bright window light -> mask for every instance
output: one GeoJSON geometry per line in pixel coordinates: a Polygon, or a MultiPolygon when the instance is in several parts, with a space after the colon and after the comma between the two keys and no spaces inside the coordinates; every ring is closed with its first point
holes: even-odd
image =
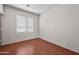
{"type": "Polygon", "coordinates": [[[17,18],[17,25],[16,23],[17,30],[16,28],[17,32],[33,32],[33,19],[28,17],[18,15],[16,16],[17,18]]]}

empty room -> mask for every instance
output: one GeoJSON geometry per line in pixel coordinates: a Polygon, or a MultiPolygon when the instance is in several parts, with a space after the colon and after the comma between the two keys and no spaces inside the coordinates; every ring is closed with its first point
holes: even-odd
{"type": "Polygon", "coordinates": [[[79,55],[79,4],[0,4],[0,55],[79,55]]]}

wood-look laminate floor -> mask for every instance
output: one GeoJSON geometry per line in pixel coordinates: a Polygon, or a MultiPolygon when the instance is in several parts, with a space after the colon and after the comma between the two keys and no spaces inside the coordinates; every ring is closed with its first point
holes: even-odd
{"type": "Polygon", "coordinates": [[[5,52],[10,52],[7,54],[12,55],[79,55],[79,53],[77,53],[73,51],[67,49],[59,46],[55,44],[51,43],[39,38],[34,38],[36,39],[32,39],[20,42],[15,43],[2,46],[2,51],[5,52]]]}

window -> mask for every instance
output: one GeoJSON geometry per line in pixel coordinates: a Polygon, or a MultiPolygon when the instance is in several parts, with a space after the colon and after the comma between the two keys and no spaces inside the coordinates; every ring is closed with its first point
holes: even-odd
{"type": "Polygon", "coordinates": [[[17,15],[17,26],[16,24],[17,28],[17,32],[33,32],[33,19],[28,17],[17,15]]]}

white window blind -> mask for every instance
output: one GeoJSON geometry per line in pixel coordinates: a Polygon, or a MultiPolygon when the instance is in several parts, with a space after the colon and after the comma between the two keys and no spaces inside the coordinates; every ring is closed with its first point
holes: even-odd
{"type": "Polygon", "coordinates": [[[33,19],[32,18],[23,16],[17,15],[17,26],[16,24],[17,28],[17,32],[33,32],[33,19]]]}

